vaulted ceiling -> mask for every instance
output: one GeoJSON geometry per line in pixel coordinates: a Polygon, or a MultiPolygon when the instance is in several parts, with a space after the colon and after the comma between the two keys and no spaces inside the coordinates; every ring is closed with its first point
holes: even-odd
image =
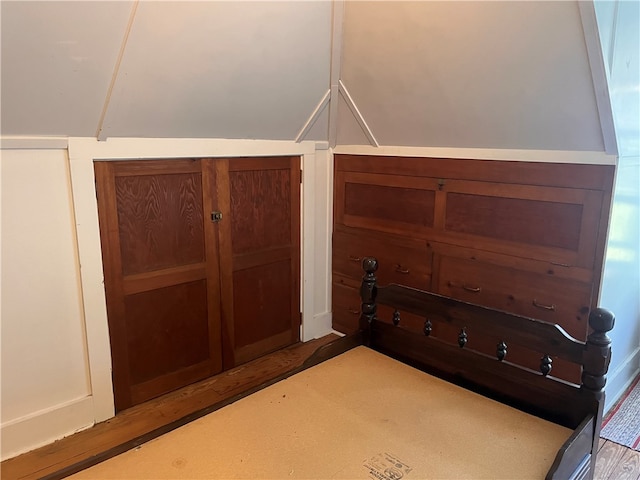
{"type": "Polygon", "coordinates": [[[328,140],[333,135],[339,144],[356,144],[604,151],[605,145],[581,13],[577,1],[546,2],[484,1],[461,2],[335,1],[198,1],[192,2],[132,1],[3,1],[1,5],[2,37],[2,136],[25,135],[107,137],[182,137],[328,140]]]}

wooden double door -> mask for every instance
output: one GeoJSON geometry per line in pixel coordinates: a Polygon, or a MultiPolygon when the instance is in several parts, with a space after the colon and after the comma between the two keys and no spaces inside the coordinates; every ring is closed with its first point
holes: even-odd
{"type": "Polygon", "coordinates": [[[300,317],[300,157],[264,157],[260,158],[95,161],[95,171],[112,360],[115,403],[117,411],[233,367],[271,351],[299,341],[300,317]]]}

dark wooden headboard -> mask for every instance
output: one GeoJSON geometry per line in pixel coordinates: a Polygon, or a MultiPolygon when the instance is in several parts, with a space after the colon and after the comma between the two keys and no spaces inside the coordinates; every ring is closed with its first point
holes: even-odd
{"type": "Polygon", "coordinates": [[[604,309],[595,309],[590,313],[589,322],[592,331],[586,342],[575,340],[556,325],[491,309],[408,287],[397,285],[377,286],[375,274],[378,266],[375,258],[367,258],[362,262],[365,273],[361,287],[362,307],[360,326],[367,344],[375,349],[413,364],[429,372],[575,430],[591,414],[597,421],[602,415],[604,388],[611,352],[608,332],[614,327],[614,317],[612,313],[604,309]],[[509,352],[511,345],[524,345],[540,354],[540,369],[536,371],[510,361],[509,352]],[[556,358],[579,365],[582,371],[580,386],[575,384],[553,377],[553,362],[556,358]],[[500,338],[494,357],[471,349],[473,336],[479,332],[500,338]],[[459,328],[457,344],[445,342],[430,330],[440,321],[459,328]],[[402,328],[401,317],[403,313],[419,315],[425,319],[425,327],[422,335],[402,328]],[[393,322],[382,322],[376,315],[378,305],[388,305],[395,310],[393,322]]]}

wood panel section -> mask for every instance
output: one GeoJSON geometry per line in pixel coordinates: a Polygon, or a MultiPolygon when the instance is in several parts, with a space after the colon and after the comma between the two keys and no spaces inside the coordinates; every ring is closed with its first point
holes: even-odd
{"type": "MultiPolygon", "coordinates": [[[[356,259],[371,255],[379,259],[381,285],[396,282],[522,315],[558,323],[571,335],[581,340],[586,338],[588,313],[596,304],[602,268],[614,171],[614,166],[480,160],[359,155],[335,155],[333,267],[334,283],[356,286],[362,276],[356,267],[356,259]],[[425,271],[424,258],[429,262],[429,283],[418,285],[410,279],[392,278],[383,270],[395,268],[395,244],[393,238],[405,241],[402,269],[425,271]],[[406,248],[412,242],[423,242],[429,255],[422,255],[422,248],[406,248]],[[354,254],[359,251],[367,253],[375,248],[379,253],[354,254]]],[[[347,321],[345,291],[337,286],[335,292],[341,304],[333,303],[340,321],[347,321]]]]}
{"type": "Polygon", "coordinates": [[[342,172],[364,172],[388,175],[399,175],[413,177],[427,177],[496,182],[507,184],[541,185],[596,190],[610,190],[613,183],[614,167],[610,165],[576,164],[567,164],[529,161],[505,161],[465,159],[360,155],[339,154],[337,167],[342,172]]]}
{"type": "Polygon", "coordinates": [[[456,257],[443,256],[438,258],[439,275],[437,286],[433,287],[437,293],[472,303],[478,304],[561,325],[568,334],[581,341],[586,340],[588,329],[588,317],[591,301],[591,285],[566,279],[558,278],[472,260],[461,259],[456,257]]]}
{"type": "Polygon", "coordinates": [[[380,267],[377,272],[377,276],[382,284],[397,283],[424,289],[429,289],[431,285],[431,252],[424,241],[408,239],[396,236],[378,236],[365,239],[361,231],[351,231],[350,233],[342,232],[335,232],[333,238],[333,264],[334,272],[355,279],[362,276],[362,260],[367,257],[374,257],[378,259],[380,267]]]}
{"type": "Polygon", "coordinates": [[[202,185],[210,185],[209,171],[203,171],[201,161],[192,159],[169,159],[148,161],[95,162],[99,215],[112,360],[116,411],[219,372],[222,366],[219,302],[219,276],[215,262],[210,267],[206,262],[210,250],[211,233],[205,234],[204,208],[216,202],[202,185]]]}
{"type": "Polygon", "coordinates": [[[299,343],[218,375],[138,405],[118,414],[114,418],[98,424],[91,428],[30,452],[2,462],[0,471],[2,479],[21,480],[33,480],[52,474],[79,462],[84,461],[109,450],[222,401],[226,400],[298,368],[319,348],[337,339],[337,335],[330,335],[323,338],[304,343],[299,343]]]}
{"type": "Polygon", "coordinates": [[[139,174],[135,176],[123,176],[117,175],[120,164],[116,168],[115,187],[116,191],[118,227],[121,249],[123,275],[130,275],[188,264],[198,263],[204,260],[203,212],[202,197],[202,177],[200,173],[168,173],[161,175],[139,174]]]}
{"type": "Polygon", "coordinates": [[[301,316],[300,303],[300,157],[267,157],[259,158],[216,159],[219,208],[223,215],[219,230],[223,322],[224,364],[226,368],[245,362],[263,354],[299,341],[301,316]]]}
{"type": "Polygon", "coordinates": [[[497,197],[456,193],[447,195],[446,219],[445,228],[452,231],[507,240],[522,243],[534,244],[576,250],[579,244],[580,230],[580,220],[582,216],[582,206],[578,204],[565,204],[557,202],[544,202],[521,199],[509,199],[497,197]]]}
{"type": "Polygon", "coordinates": [[[199,280],[126,296],[124,300],[128,330],[127,340],[128,354],[131,363],[130,378],[135,385],[199,363],[208,361],[209,357],[206,280],[199,280]]]}

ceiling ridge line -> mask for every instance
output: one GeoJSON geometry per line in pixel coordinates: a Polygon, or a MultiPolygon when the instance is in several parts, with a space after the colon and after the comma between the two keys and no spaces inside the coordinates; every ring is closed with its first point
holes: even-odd
{"type": "Polygon", "coordinates": [[[135,0],[133,4],[123,39],[114,68],[111,80],[107,92],[99,120],[96,132],[96,138],[100,141],[106,140],[106,137],[103,133],[104,122],[109,106],[112,94],[119,72],[121,64],[137,10],[139,0],[135,0]]]}

